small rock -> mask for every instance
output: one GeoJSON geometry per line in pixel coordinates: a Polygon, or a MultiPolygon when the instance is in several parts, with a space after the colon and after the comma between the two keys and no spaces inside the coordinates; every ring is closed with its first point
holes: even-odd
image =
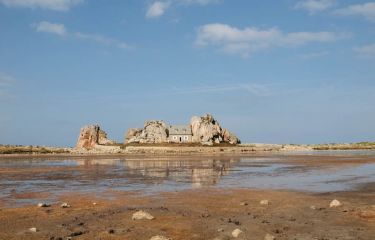
{"type": "Polygon", "coordinates": [[[98,204],[95,202],[93,202],[94,207],[96,205],[98,204]]]}
{"type": "Polygon", "coordinates": [[[140,220],[144,219],[151,220],[155,218],[150,214],[144,211],[141,210],[136,212],[132,215],[132,220],[140,220]]]}
{"type": "Polygon", "coordinates": [[[247,206],[249,204],[246,202],[241,202],[240,205],[243,206],[247,206]]]}
{"type": "Polygon", "coordinates": [[[243,233],[240,229],[236,229],[232,231],[232,236],[235,238],[239,237],[240,234],[243,233]]]}
{"type": "Polygon", "coordinates": [[[269,200],[261,200],[260,203],[262,205],[269,205],[269,200]]]}
{"type": "Polygon", "coordinates": [[[41,207],[50,207],[50,205],[45,203],[38,203],[38,205],[36,206],[41,207]]]}
{"type": "Polygon", "coordinates": [[[316,206],[313,205],[309,207],[311,208],[309,209],[316,210],[316,206]]]}
{"type": "Polygon", "coordinates": [[[164,236],[158,235],[156,236],[154,236],[149,239],[152,240],[171,240],[171,238],[168,238],[164,236]]]}
{"type": "Polygon", "coordinates": [[[338,200],[335,199],[331,201],[329,206],[332,208],[333,207],[338,207],[342,205],[338,200]]]}
{"type": "Polygon", "coordinates": [[[222,228],[220,228],[216,231],[220,232],[224,232],[224,229],[222,228]]]}
{"type": "Polygon", "coordinates": [[[69,208],[72,206],[67,203],[62,203],[61,206],[63,208],[69,208]]]}
{"type": "Polygon", "coordinates": [[[276,239],[273,235],[269,234],[265,234],[267,235],[264,237],[264,240],[275,240],[276,239]]]}
{"type": "Polygon", "coordinates": [[[30,230],[28,231],[33,232],[37,232],[39,230],[37,228],[33,227],[28,229],[30,230]]]}

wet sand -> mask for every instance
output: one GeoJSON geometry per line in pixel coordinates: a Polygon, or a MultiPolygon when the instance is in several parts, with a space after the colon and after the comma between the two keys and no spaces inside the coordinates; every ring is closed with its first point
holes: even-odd
{"type": "Polygon", "coordinates": [[[238,228],[243,232],[238,239],[263,239],[266,234],[271,234],[278,239],[363,239],[372,240],[375,235],[375,208],[374,204],[375,194],[361,191],[340,193],[322,194],[313,194],[283,191],[264,191],[244,189],[221,190],[217,189],[191,190],[172,193],[166,193],[150,196],[146,196],[131,192],[106,192],[111,199],[98,197],[92,194],[83,194],[68,193],[60,197],[58,203],[46,208],[39,208],[34,205],[15,208],[3,208],[0,212],[0,239],[66,239],[71,236],[75,239],[148,239],[156,235],[162,235],[174,239],[232,239],[231,232],[238,228]],[[138,210],[145,210],[154,216],[155,220],[131,220],[132,214],[138,210]],[[344,205],[336,208],[329,208],[329,204],[332,199],[337,199],[344,205]],[[60,202],[68,202],[72,207],[64,209],[60,207],[60,202]],[[264,199],[269,200],[270,205],[262,205],[258,202],[264,199]],[[32,227],[39,229],[36,233],[27,230],[32,227]]]}
{"type": "MultiPolygon", "coordinates": [[[[210,170],[209,183],[198,188],[178,189],[167,191],[147,192],[147,190],[165,183],[165,176],[161,177],[151,171],[137,180],[149,183],[151,188],[143,188],[143,185],[133,190],[119,190],[107,186],[99,191],[77,191],[67,186],[63,189],[58,188],[59,193],[46,191],[42,186],[21,191],[22,183],[42,176],[44,180],[52,181],[57,179],[61,181],[77,177],[81,171],[86,172],[85,181],[103,181],[107,179],[118,179],[120,175],[112,173],[113,169],[105,165],[96,165],[93,169],[90,164],[61,166],[59,161],[47,166],[43,165],[24,168],[22,164],[14,166],[0,166],[0,178],[4,182],[11,181],[19,186],[8,194],[3,190],[0,199],[0,239],[85,239],[148,239],[156,235],[161,235],[174,239],[234,239],[230,233],[237,228],[244,232],[237,239],[264,239],[266,234],[271,234],[277,239],[317,239],[321,240],[334,239],[352,239],[373,240],[375,235],[375,184],[371,179],[347,191],[325,191],[311,192],[306,185],[306,191],[277,190],[231,187],[218,187],[219,181],[226,182],[225,178],[248,166],[247,159],[239,161],[233,158],[227,167],[235,170],[218,178],[214,170],[214,179],[210,170]],[[132,220],[132,214],[138,210],[145,210],[154,216],[155,220],[132,220]],[[43,199],[52,206],[39,209],[34,202],[43,199]],[[340,200],[342,207],[330,208],[329,203],[334,199],[340,200]],[[60,208],[62,201],[70,204],[71,208],[60,208]],[[260,200],[269,199],[270,205],[261,205],[260,200]],[[37,232],[28,231],[33,227],[37,228],[37,232]]],[[[257,161],[263,157],[267,157],[267,164],[286,164],[288,169],[284,174],[308,173],[312,169],[324,170],[328,175],[338,170],[375,163],[374,156],[342,155],[336,156],[279,156],[275,158],[267,156],[257,156],[250,161],[258,170],[257,161]]],[[[142,164],[142,168],[131,168],[136,174],[143,173],[150,167],[142,164]]],[[[197,180],[207,183],[206,167],[197,180]]],[[[268,176],[272,179],[278,176],[278,171],[268,176]]],[[[138,181],[126,182],[138,186],[138,181]]],[[[177,185],[181,175],[176,179],[172,177],[177,185]]],[[[159,166],[166,166],[159,162],[154,162],[159,166]]],[[[192,172],[192,181],[197,179],[192,172]]],[[[261,164],[266,164],[262,159],[261,164]]],[[[170,172],[167,178],[171,178],[170,172]]]]}

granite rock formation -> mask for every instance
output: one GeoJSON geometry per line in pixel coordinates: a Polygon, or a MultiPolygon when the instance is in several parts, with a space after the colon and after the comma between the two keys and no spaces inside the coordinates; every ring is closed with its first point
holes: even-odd
{"type": "MultiPolygon", "coordinates": [[[[211,145],[220,143],[224,143],[237,144],[241,141],[232,133],[226,129],[222,129],[219,123],[214,119],[212,115],[208,114],[202,117],[194,116],[191,118],[190,125],[192,132],[192,143],[200,143],[204,145],[211,145]]],[[[151,121],[146,121],[143,129],[139,129],[135,128],[129,129],[125,136],[125,143],[164,143],[168,142],[169,133],[168,130],[168,125],[163,121],[159,121],[153,120],[151,121]]]]}
{"type": "Polygon", "coordinates": [[[151,121],[146,121],[143,129],[131,129],[127,132],[125,140],[125,143],[163,143],[167,142],[168,134],[168,128],[165,122],[163,121],[153,120],[151,121]]]}
{"type": "Polygon", "coordinates": [[[214,143],[224,143],[222,142],[233,144],[237,144],[241,141],[232,133],[226,129],[222,129],[218,121],[214,119],[212,115],[208,114],[201,117],[193,116],[190,123],[192,130],[193,137],[191,141],[210,145],[214,143]]]}
{"type": "Polygon", "coordinates": [[[101,130],[99,125],[88,125],[81,128],[78,140],[76,146],[77,149],[87,149],[87,150],[95,148],[98,145],[103,145],[116,143],[114,141],[110,140],[107,138],[107,134],[102,130],[101,130]]]}

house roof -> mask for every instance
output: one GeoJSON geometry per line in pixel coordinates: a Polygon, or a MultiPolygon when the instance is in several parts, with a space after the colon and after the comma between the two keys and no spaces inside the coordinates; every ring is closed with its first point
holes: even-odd
{"type": "Polygon", "coordinates": [[[169,126],[169,135],[192,135],[191,127],[188,125],[173,125],[169,126]]]}

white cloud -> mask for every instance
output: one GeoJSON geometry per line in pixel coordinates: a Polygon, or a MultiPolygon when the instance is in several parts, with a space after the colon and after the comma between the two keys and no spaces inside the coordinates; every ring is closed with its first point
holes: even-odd
{"type": "Polygon", "coordinates": [[[35,27],[37,32],[44,32],[56,34],[61,36],[66,35],[67,32],[65,27],[63,24],[47,22],[46,21],[42,21],[42,22],[37,23],[35,27]]]}
{"type": "Polygon", "coordinates": [[[170,2],[165,2],[157,1],[153,3],[149,6],[149,7],[146,14],[146,17],[151,18],[156,18],[162,16],[170,5],[170,2]]]}
{"type": "Polygon", "coordinates": [[[375,57],[375,44],[369,44],[371,45],[367,45],[359,47],[355,47],[354,50],[359,56],[366,57],[375,57]]]}
{"type": "Polygon", "coordinates": [[[220,2],[220,0],[178,0],[176,1],[182,4],[191,5],[197,4],[199,5],[203,5],[214,4],[220,2]]]}
{"type": "Polygon", "coordinates": [[[100,35],[90,34],[83,33],[79,32],[77,32],[73,35],[76,37],[80,39],[93,41],[99,43],[110,46],[115,46],[119,48],[125,49],[130,48],[130,46],[124,42],[118,41],[120,40],[115,39],[100,35]]]}
{"type": "Polygon", "coordinates": [[[213,4],[221,2],[223,0],[164,0],[162,1],[155,1],[151,4],[149,6],[146,13],[146,17],[149,18],[156,18],[160,17],[165,14],[165,13],[169,8],[176,7],[187,7],[193,5],[199,5],[204,6],[209,4],[213,4]]]}
{"type": "Polygon", "coordinates": [[[366,18],[366,19],[371,21],[375,21],[375,2],[371,2],[367,3],[354,5],[351,5],[347,7],[336,10],[334,13],[338,15],[347,16],[360,16],[366,18]]]}
{"type": "Polygon", "coordinates": [[[247,56],[252,53],[257,51],[274,47],[295,47],[311,43],[317,42],[319,43],[332,42],[344,37],[344,35],[331,32],[299,32],[285,33],[277,28],[271,28],[263,30],[253,27],[248,27],[243,29],[239,29],[225,24],[216,23],[214,24],[209,24],[202,26],[198,29],[197,37],[195,43],[198,46],[205,46],[212,45],[217,47],[221,50],[228,53],[239,54],[243,56],[247,56]]]}
{"type": "Polygon", "coordinates": [[[295,9],[301,9],[306,10],[311,14],[313,14],[317,12],[326,10],[336,5],[336,0],[301,0],[303,1],[298,1],[295,6],[295,9]]]}
{"type": "Polygon", "coordinates": [[[72,7],[83,2],[85,0],[0,0],[3,4],[9,7],[15,7],[34,8],[38,8],[51,10],[60,11],[67,11],[72,7]]]}
{"type": "Polygon", "coordinates": [[[102,44],[110,46],[119,47],[117,48],[126,49],[131,48],[128,44],[119,40],[101,35],[97,34],[90,34],[79,32],[69,32],[63,24],[57,23],[53,23],[44,21],[34,25],[37,32],[44,32],[54,34],[61,36],[69,36],[78,39],[96,42],[102,44]]]}

